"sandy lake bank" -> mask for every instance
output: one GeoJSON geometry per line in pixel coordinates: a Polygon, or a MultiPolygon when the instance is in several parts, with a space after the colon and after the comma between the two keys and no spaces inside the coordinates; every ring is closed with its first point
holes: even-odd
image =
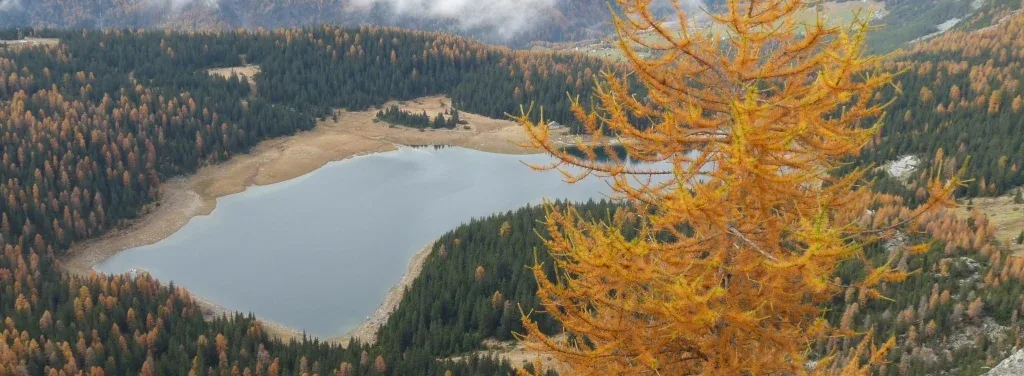
{"type": "MultiPolygon", "coordinates": [[[[503,154],[526,154],[539,152],[519,147],[528,140],[525,132],[513,121],[493,119],[460,111],[460,117],[468,122],[468,129],[422,131],[375,122],[375,110],[355,112],[338,111],[336,119],[321,120],[314,129],[289,136],[263,141],[246,154],[238,155],[223,163],[204,167],[192,175],[168,180],[163,183],[158,201],[143,209],[140,217],[122,228],[112,230],[97,238],[74,244],[60,263],[71,274],[84,275],[91,273],[95,264],[124,250],[156,243],[176,232],[194,217],[210,214],[215,208],[217,198],[244,191],[248,186],[273,184],[302,176],[332,162],[360,155],[390,151],[402,146],[421,145],[450,145],[503,154]]],[[[351,337],[372,343],[377,328],[384,323],[398,304],[406,287],[417,277],[430,250],[429,244],[412,259],[406,274],[388,294],[373,316],[346,336],[328,339],[346,344],[351,337]]],[[[443,97],[428,97],[410,101],[397,103],[401,108],[415,112],[425,111],[432,116],[445,110],[451,101],[443,97]]],[[[284,339],[300,337],[303,332],[264,320],[269,332],[284,339]]],[[[208,315],[226,315],[231,311],[196,295],[208,315]]]]}

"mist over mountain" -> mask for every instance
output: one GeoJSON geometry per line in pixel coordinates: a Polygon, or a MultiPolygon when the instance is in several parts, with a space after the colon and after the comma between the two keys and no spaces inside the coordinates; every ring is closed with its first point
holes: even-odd
{"type": "Polygon", "coordinates": [[[604,0],[444,0],[440,1],[420,0],[40,0],[36,1],[14,0],[0,0],[0,27],[73,28],[140,28],[217,29],[294,27],[319,24],[392,26],[453,33],[480,39],[486,42],[519,45],[532,41],[564,41],[585,39],[605,35],[610,28],[608,2],[604,0]]]}

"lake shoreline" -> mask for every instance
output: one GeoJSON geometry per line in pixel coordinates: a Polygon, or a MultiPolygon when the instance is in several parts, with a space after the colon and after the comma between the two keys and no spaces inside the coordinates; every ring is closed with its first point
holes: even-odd
{"type": "Polygon", "coordinates": [[[382,303],[375,309],[374,313],[355,328],[342,337],[331,338],[347,346],[350,340],[358,340],[365,344],[371,344],[375,342],[378,329],[386,323],[390,316],[397,308],[403,297],[405,292],[420,275],[427,258],[431,253],[436,241],[427,245],[414,255],[400,281],[390,289],[382,303]]]}
{"type": "MultiPolygon", "coordinates": [[[[263,141],[246,154],[237,155],[222,163],[204,167],[192,175],[171,179],[161,184],[160,199],[141,210],[139,217],[98,237],[74,244],[58,264],[71,274],[83,276],[95,273],[92,266],[122,251],[156,243],[174,234],[194,217],[208,215],[216,208],[218,198],[245,191],[248,187],[268,185],[293,179],[314,171],[329,163],[363,155],[391,151],[400,147],[422,145],[448,145],[501,154],[534,154],[541,151],[521,147],[528,139],[522,128],[512,121],[492,119],[460,111],[460,116],[469,122],[469,129],[422,131],[379,123],[374,120],[375,112],[371,110],[358,112],[336,112],[337,120],[320,121],[314,129],[283,137],[263,141]]],[[[377,328],[384,323],[400,302],[405,290],[419,274],[432,246],[428,245],[414,256],[399,283],[390,290],[381,304],[370,318],[344,336],[320,339],[345,345],[353,337],[365,343],[374,341],[377,328]]],[[[443,97],[430,97],[396,104],[410,110],[442,113],[450,101],[443,97]]],[[[303,337],[303,332],[262,318],[270,334],[285,340],[303,337]]],[[[209,315],[224,315],[233,311],[197,295],[191,294],[209,315]]]]}

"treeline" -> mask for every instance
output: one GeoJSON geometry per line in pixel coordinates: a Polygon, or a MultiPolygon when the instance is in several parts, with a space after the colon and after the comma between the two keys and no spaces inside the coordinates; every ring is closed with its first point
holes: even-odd
{"type": "Polygon", "coordinates": [[[445,113],[446,114],[439,113],[431,120],[430,116],[424,111],[420,114],[415,114],[409,111],[401,110],[397,105],[393,105],[385,109],[379,110],[376,114],[376,119],[395,125],[407,126],[419,129],[425,129],[429,128],[434,129],[453,129],[464,122],[459,119],[458,110],[453,108],[449,113],[447,109],[445,113]],[[449,114],[448,120],[443,116],[449,114]]]}
{"type": "MultiPolygon", "coordinates": [[[[880,136],[859,159],[859,164],[868,163],[882,164],[909,153],[922,158],[925,165],[933,165],[940,160],[945,168],[954,171],[970,159],[966,178],[972,179],[960,194],[971,196],[998,195],[1024,183],[1024,117],[1024,23],[1024,15],[1018,13],[992,28],[970,32],[951,32],[897,54],[885,63],[885,70],[906,70],[891,92],[882,93],[881,98],[895,98],[884,119],[885,125],[880,136]]],[[[915,176],[911,184],[920,187],[925,176],[915,176]]]]}

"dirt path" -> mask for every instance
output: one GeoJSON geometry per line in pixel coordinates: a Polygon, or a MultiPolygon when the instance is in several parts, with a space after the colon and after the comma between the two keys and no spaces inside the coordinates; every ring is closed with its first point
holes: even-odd
{"type": "MultiPolygon", "coordinates": [[[[72,274],[85,275],[93,272],[93,265],[121,251],[155,243],[175,233],[193,217],[210,214],[215,208],[217,198],[240,192],[253,185],[267,185],[298,177],[313,171],[328,163],[359,155],[388,151],[404,145],[451,145],[498,153],[523,154],[538,152],[517,146],[527,140],[527,136],[516,123],[506,120],[497,120],[460,111],[460,118],[467,121],[469,129],[421,131],[374,122],[376,110],[358,112],[338,112],[336,120],[322,121],[312,130],[260,143],[249,153],[233,157],[227,162],[202,168],[195,174],[166,181],[162,186],[160,200],[141,211],[142,215],[125,228],[113,230],[100,237],[73,245],[60,264],[72,274]]],[[[382,304],[370,319],[348,335],[371,343],[378,326],[383,324],[398,304],[406,287],[418,276],[431,246],[427,246],[414,257],[405,276],[390,292],[382,304]]],[[[430,97],[397,104],[404,109],[432,114],[444,111],[451,101],[443,97],[430,97]]],[[[264,321],[270,332],[283,338],[302,336],[301,332],[278,324],[264,321]]],[[[210,314],[224,314],[230,311],[202,298],[196,298],[210,314]]],[[[330,339],[347,344],[348,336],[330,339]]]]}

